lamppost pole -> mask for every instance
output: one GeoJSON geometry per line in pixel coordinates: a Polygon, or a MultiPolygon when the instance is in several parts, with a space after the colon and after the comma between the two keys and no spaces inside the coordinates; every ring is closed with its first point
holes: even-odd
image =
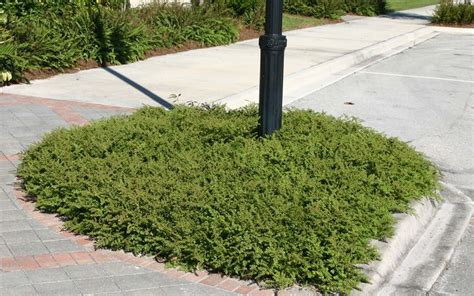
{"type": "Polygon", "coordinates": [[[266,0],[266,10],[265,33],[259,40],[261,51],[260,80],[259,107],[260,122],[259,123],[259,136],[265,136],[270,135],[276,130],[281,129],[282,115],[283,77],[284,53],[287,43],[286,37],[282,35],[282,26],[283,0],[266,0]]]}

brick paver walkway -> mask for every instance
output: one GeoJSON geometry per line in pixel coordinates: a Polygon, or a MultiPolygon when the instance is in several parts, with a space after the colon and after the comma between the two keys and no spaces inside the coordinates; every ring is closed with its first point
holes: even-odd
{"type": "Polygon", "coordinates": [[[77,236],[64,230],[62,222],[53,215],[41,213],[35,210],[34,203],[28,201],[18,189],[15,173],[20,157],[19,153],[29,145],[39,140],[44,133],[59,127],[65,127],[72,124],[84,125],[90,120],[132,111],[127,109],[91,104],[0,94],[0,292],[1,296],[12,295],[89,295],[93,294],[108,295],[229,295],[238,294],[261,295],[274,295],[272,290],[260,290],[253,284],[205,272],[187,273],[174,269],[166,269],[163,263],[159,263],[150,257],[136,257],[130,254],[105,250],[95,250],[92,241],[84,236],[77,236]]]}

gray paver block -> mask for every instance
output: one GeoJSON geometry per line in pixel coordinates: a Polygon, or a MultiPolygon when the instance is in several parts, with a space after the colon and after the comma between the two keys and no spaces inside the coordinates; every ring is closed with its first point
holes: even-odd
{"type": "Polygon", "coordinates": [[[148,274],[137,274],[139,275],[134,275],[118,276],[114,277],[114,281],[117,285],[122,291],[133,290],[139,289],[154,288],[159,287],[159,285],[158,285],[152,281],[146,276],[148,274]]]}
{"type": "Polygon", "coordinates": [[[0,191],[1,195],[0,197],[5,196],[10,200],[12,201],[16,201],[16,198],[14,192],[14,187],[13,187],[10,185],[0,183],[1,190],[0,191]]]}
{"type": "Polygon", "coordinates": [[[1,236],[5,241],[7,244],[28,243],[38,241],[40,240],[35,231],[33,230],[22,230],[24,231],[6,232],[1,234],[1,236]]]}
{"type": "Polygon", "coordinates": [[[65,240],[63,239],[65,238],[61,235],[49,229],[38,229],[40,230],[35,230],[36,235],[38,236],[40,240],[44,242],[49,241],[65,240]]]}
{"type": "Polygon", "coordinates": [[[28,110],[39,116],[54,115],[56,115],[56,113],[48,107],[47,106],[32,104],[28,104],[30,105],[24,105],[23,108],[28,110]]]}
{"type": "Polygon", "coordinates": [[[151,272],[149,270],[123,262],[112,262],[110,263],[105,263],[101,265],[108,273],[114,276],[129,275],[134,274],[138,274],[151,272]]]}
{"type": "MultiPolygon", "coordinates": [[[[201,284],[192,284],[197,286],[197,290],[198,289],[204,294],[202,295],[215,296],[226,296],[237,295],[237,293],[234,293],[227,291],[215,288],[201,284]]],[[[165,288],[166,287],[162,288],[165,289],[165,288]]]]}
{"type": "Polygon", "coordinates": [[[62,239],[64,240],[44,241],[44,244],[51,253],[60,253],[64,252],[77,251],[83,250],[85,249],[81,246],[67,239],[62,239]]]}
{"type": "Polygon", "coordinates": [[[3,289],[0,290],[0,295],[5,296],[28,296],[39,295],[35,289],[32,285],[26,285],[22,286],[3,289]]]}
{"type": "Polygon", "coordinates": [[[41,137],[33,135],[34,136],[29,136],[19,137],[17,138],[20,143],[23,147],[27,147],[33,144],[38,142],[41,138],[41,137]]]}
{"type": "Polygon", "coordinates": [[[3,128],[11,129],[12,128],[21,128],[25,126],[24,123],[14,117],[13,118],[9,116],[0,122],[0,126],[3,128]]]}
{"type": "Polygon", "coordinates": [[[103,277],[108,275],[106,271],[99,265],[101,264],[89,264],[87,265],[68,266],[64,267],[64,270],[70,278],[74,280],[89,279],[94,278],[103,277]]]}
{"type": "Polygon", "coordinates": [[[49,252],[48,250],[42,242],[31,242],[26,244],[24,243],[8,244],[9,247],[11,252],[14,256],[28,256],[44,254],[48,254],[49,252]]]}
{"type": "Polygon", "coordinates": [[[97,294],[97,295],[104,296],[123,296],[128,294],[125,293],[120,291],[118,292],[109,292],[97,294]]]}
{"type": "Polygon", "coordinates": [[[1,272],[0,275],[0,288],[17,287],[30,284],[29,280],[23,271],[16,271],[12,272],[1,272]]]}
{"type": "Polygon", "coordinates": [[[2,194],[2,199],[0,199],[0,211],[6,211],[18,209],[17,205],[8,199],[7,201],[7,197],[5,193],[3,196],[1,191],[0,194],[1,196],[2,194]],[[3,199],[4,198],[6,199],[3,199]]]}
{"type": "Polygon", "coordinates": [[[10,160],[10,163],[16,168],[17,168],[20,162],[20,160],[10,160]]]}
{"type": "MultiPolygon", "coordinates": [[[[149,289],[145,289],[129,291],[123,291],[124,295],[131,296],[169,296],[160,288],[153,288],[149,289]]],[[[198,296],[200,295],[195,295],[198,296]]]]}
{"type": "Polygon", "coordinates": [[[0,141],[3,142],[11,142],[15,141],[15,138],[6,130],[8,129],[2,129],[1,125],[0,127],[0,141]]]}
{"type": "Polygon", "coordinates": [[[113,278],[109,277],[110,278],[100,278],[80,280],[75,280],[74,282],[79,290],[84,294],[94,294],[106,292],[120,292],[119,288],[114,282],[113,278]]]}
{"type": "Polygon", "coordinates": [[[11,257],[12,255],[9,249],[8,248],[5,244],[1,244],[0,247],[0,257],[11,257]]]}
{"type": "Polygon", "coordinates": [[[21,210],[16,209],[14,210],[4,211],[0,211],[0,222],[5,221],[14,221],[26,219],[27,217],[23,211],[21,210]]]}
{"type": "Polygon", "coordinates": [[[28,220],[21,220],[19,221],[10,221],[0,222],[0,233],[18,231],[27,230],[31,230],[32,228],[28,220]]]}
{"type": "Polygon", "coordinates": [[[149,273],[139,274],[135,275],[119,276],[113,277],[118,286],[124,291],[138,289],[156,288],[165,286],[169,286],[186,285],[190,282],[182,280],[172,278],[160,273],[153,272],[149,273]]]}
{"type": "Polygon", "coordinates": [[[48,269],[41,269],[31,270],[25,271],[26,276],[28,277],[33,284],[51,282],[66,281],[70,280],[68,276],[62,268],[52,268],[48,269]]]}
{"type": "MultiPolygon", "coordinates": [[[[185,285],[181,286],[175,286],[163,287],[161,288],[164,292],[166,296],[186,296],[190,295],[197,296],[209,296],[212,294],[206,294],[205,291],[201,290],[199,286],[197,285],[185,285]]],[[[212,288],[211,291],[207,291],[209,292],[213,292],[212,288]]]]}
{"type": "Polygon", "coordinates": [[[49,295],[47,296],[60,295],[62,296],[67,295],[81,295],[81,293],[80,292],[72,281],[65,281],[65,282],[43,283],[38,284],[34,284],[34,286],[41,296],[42,295],[49,295]]]}
{"type": "Polygon", "coordinates": [[[14,184],[16,182],[16,178],[14,174],[6,174],[4,175],[0,175],[0,183],[3,184],[14,184]]]}
{"type": "Polygon", "coordinates": [[[49,107],[41,105],[32,104],[27,107],[30,111],[35,112],[33,113],[39,117],[50,116],[58,116],[58,114],[54,110],[49,107]]]}
{"type": "Polygon", "coordinates": [[[19,142],[18,138],[23,137],[27,137],[38,136],[40,135],[42,130],[43,130],[42,123],[41,125],[37,125],[32,127],[30,126],[26,126],[14,128],[9,129],[9,133],[14,137],[15,141],[19,142]]]}
{"type": "Polygon", "coordinates": [[[44,225],[32,219],[29,219],[28,221],[32,229],[38,230],[43,229],[47,229],[47,226],[44,225]]]}
{"type": "Polygon", "coordinates": [[[3,140],[0,144],[0,151],[6,155],[11,155],[16,154],[24,150],[24,147],[20,144],[18,140],[15,140],[15,142],[3,142],[3,140]]]}
{"type": "Polygon", "coordinates": [[[9,174],[14,175],[16,172],[16,167],[8,160],[0,160],[0,174],[4,175],[9,174]]]}
{"type": "Polygon", "coordinates": [[[156,272],[152,272],[147,274],[146,275],[151,282],[155,284],[154,285],[162,287],[163,286],[185,285],[189,284],[189,282],[181,279],[172,278],[161,273],[156,272]]]}

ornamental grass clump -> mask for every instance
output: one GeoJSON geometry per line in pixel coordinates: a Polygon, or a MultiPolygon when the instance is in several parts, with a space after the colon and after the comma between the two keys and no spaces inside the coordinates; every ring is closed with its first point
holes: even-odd
{"type": "Polygon", "coordinates": [[[268,138],[257,138],[258,110],[252,107],[227,112],[223,107],[190,107],[178,106],[170,111],[149,107],[143,108],[128,116],[119,116],[97,121],[83,127],[61,128],[47,135],[25,152],[18,172],[26,192],[36,198],[37,207],[45,212],[56,213],[65,219],[65,226],[74,232],[92,236],[101,247],[152,255],[189,270],[204,269],[255,281],[267,286],[281,288],[297,284],[314,286],[324,292],[347,292],[366,279],[356,265],[377,259],[377,251],[370,244],[371,240],[383,240],[392,235],[394,220],[392,213],[409,211],[410,203],[424,196],[435,196],[438,173],[435,167],[420,154],[396,138],[389,138],[363,126],[354,119],[338,119],[328,115],[307,111],[290,110],[283,115],[283,128],[268,138]]]}

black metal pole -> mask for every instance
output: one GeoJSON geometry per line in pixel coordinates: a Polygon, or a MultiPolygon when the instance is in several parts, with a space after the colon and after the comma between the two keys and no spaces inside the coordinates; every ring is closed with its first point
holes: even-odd
{"type": "Polygon", "coordinates": [[[271,135],[276,130],[281,129],[282,115],[283,77],[284,53],[287,43],[286,37],[282,35],[282,26],[283,0],[266,0],[266,11],[265,34],[259,38],[259,43],[261,50],[260,81],[259,113],[260,117],[259,128],[259,136],[271,135]]]}

